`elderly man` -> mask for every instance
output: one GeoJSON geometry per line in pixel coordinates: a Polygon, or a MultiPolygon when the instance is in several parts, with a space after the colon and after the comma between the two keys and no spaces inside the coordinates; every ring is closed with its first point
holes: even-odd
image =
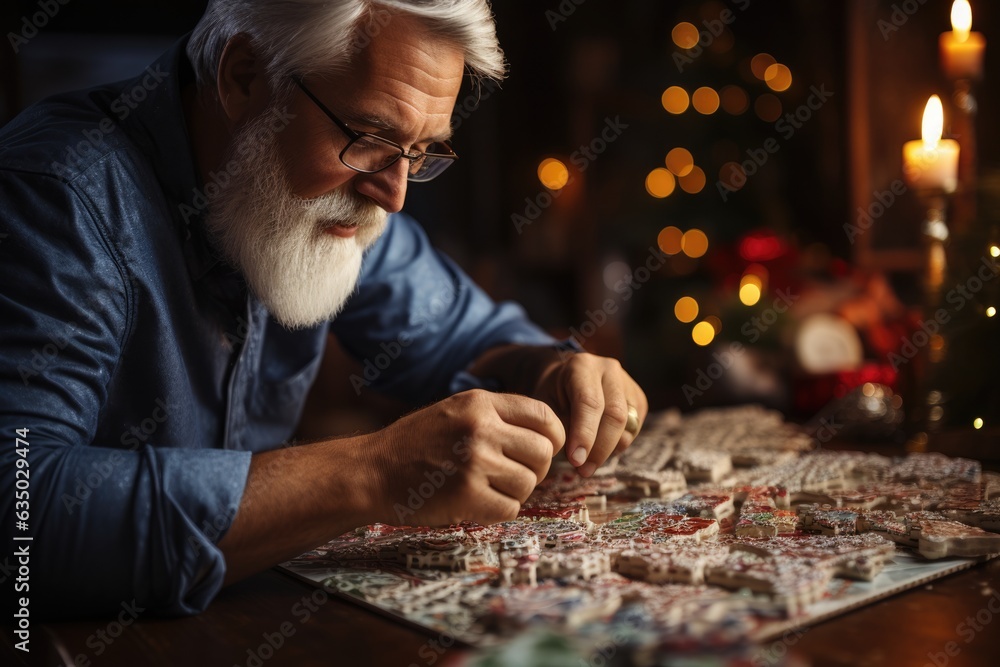
{"type": "Polygon", "coordinates": [[[416,222],[400,212],[409,182],[429,181],[457,160],[449,145],[451,115],[465,71],[478,78],[502,76],[504,64],[486,0],[213,0],[194,32],[135,80],[50,99],[27,110],[0,132],[0,256],[0,421],[6,444],[0,452],[4,537],[30,536],[31,590],[22,590],[34,615],[70,615],[115,611],[124,602],[170,614],[202,611],[222,586],[296,555],[356,526],[376,522],[443,525],[463,520],[493,522],[513,518],[561,448],[584,477],[632,441],[648,409],[644,394],[616,361],[582,353],[567,354],[511,304],[495,304],[452,263],[434,250],[416,222]],[[316,374],[329,331],[357,358],[372,358],[391,344],[398,355],[375,380],[375,387],[425,406],[377,432],[285,448],[316,374]]]}

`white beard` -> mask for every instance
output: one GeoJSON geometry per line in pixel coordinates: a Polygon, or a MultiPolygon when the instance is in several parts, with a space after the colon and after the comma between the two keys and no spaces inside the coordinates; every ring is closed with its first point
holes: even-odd
{"type": "Polygon", "coordinates": [[[278,150],[278,137],[271,127],[277,109],[273,106],[236,133],[229,163],[231,180],[211,201],[206,220],[207,229],[227,260],[240,270],[252,291],[280,324],[291,329],[313,327],[336,316],[353,292],[360,272],[363,253],[384,231],[387,213],[372,201],[355,193],[348,184],[326,195],[310,199],[301,199],[293,194],[288,185],[285,168],[278,150]],[[337,237],[323,231],[336,223],[359,226],[353,237],[337,237]]]}

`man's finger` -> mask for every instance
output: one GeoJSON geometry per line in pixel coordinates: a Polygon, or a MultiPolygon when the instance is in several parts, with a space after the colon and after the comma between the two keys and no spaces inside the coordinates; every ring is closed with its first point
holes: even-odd
{"type": "Polygon", "coordinates": [[[623,436],[627,424],[629,404],[626,399],[620,376],[606,373],[602,379],[602,383],[605,401],[605,405],[596,437],[585,464],[579,467],[580,474],[586,477],[592,475],[597,468],[604,463],[614,450],[623,436]]]}
{"type": "Polygon", "coordinates": [[[563,388],[569,407],[569,430],[567,442],[567,457],[572,464],[578,467],[586,462],[597,438],[605,407],[605,399],[601,381],[601,374],[592,367],[582,370],[578,367],[568,374],[567,385],[563,388]]]}
{"type": "Polygon", "coordinates": [[[550,458],[560,451],[566,442],[566,433],[562,423],[551,408],[542,401],[515,394],[492,394],[494,407],[499,417],[506,423],[531,430],[544,436],[553,444],[550,458]]]}
{"type": "Polygon", "coordinates": [[[524,502],[534,489],[538,481],[533,471],[520,464],[508,459],[504,459],[494,463],[487,472],[486,476],[492,489],[515,500],[520,504],[524,502]]]}
{"type": "Polygon", "coordinates": [[[551,441],[546,437],[527,429],[510,427],[509,433],[503,433],[501,449],[505,457],[526,467],[534,472],[539,483],[546,476],[554,455],[551,441]]]}

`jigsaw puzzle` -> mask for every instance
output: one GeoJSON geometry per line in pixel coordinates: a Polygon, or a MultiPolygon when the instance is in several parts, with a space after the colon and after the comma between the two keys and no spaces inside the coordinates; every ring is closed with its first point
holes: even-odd
{"type": "Polygon", "coordinates": [[[764,638],[967,566],[1000,551],[1000,481],[996,475],[981,472],[979,462],[929,453],[891,459],[871,454],[814,450],[812,441],[775,412],[751,406],[703,411],[685,418],[675,411],[652,415],[633,447],[591,479],[580,478],[571,468],[557,466],[526,502],[517,520],[490,526],[466,524],[444,528],[364,526],[283,565],[291,572],[361,603],[473,645],[488,645],[539,623],[597,642],[612,636],[623,647],[653,649],[726,644],[764,638]]]}

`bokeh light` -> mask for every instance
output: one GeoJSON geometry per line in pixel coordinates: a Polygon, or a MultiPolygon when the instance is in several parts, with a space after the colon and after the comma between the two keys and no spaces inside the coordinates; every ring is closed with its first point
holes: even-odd
{"type": "Polygon", "coordinates": [[[681,147],[677,147],[668,152],[665,159],[666,166],[674,175],[680,177],[688,175],[694,167],[694,162],[692,154],[686,149],[681,147]]]}
{"type": "Polygon", "coordinates": [[[760,300],[761,294],[761,289],[757,284],[751,283],[746,283],[741,285],[739,292],[739,298],[742,303],[747,306],[753,306],[760,300]]]}
{"type": "Polygon", "coordinates": [[[770,93],[766,93],[761,95],[755,100],[754,107],[756,115],[762,120],[766,122],[775,122],[780,118],[782,111],[782,105],[780,100],[774,95],[770,93]]]}
{"type": "Polygon", "coordinates": [[[790,70],[787,66],[777,63],[768,67],[765,72],[764,80],[768,87],[777,92],[782,92],[788,89],[792,83],[792,75],[790,70]]]}
{"type": "Polygon", "coordinates": [[[695,325],[692,330],[692,338],[695,343],[700,346],[708,346],[714,339],[716,334],[714,325],[707,321],[702,321],[695,325]]]}
{"type": "Polygon", "coordinates": [[[990,248],[990,255],[995,258],[1000,257],[1000,246],[994,245],[993,244],[990,248]]]}
{"type": "Polygon", "coordinates": [[[696,300],[689,296],[683,296],[675,303],[674,312],[675,316],[681,323],[688,323],[693,321],[697,316],[699,312],[699,306],[696,300]]]}
{"type": "Polygon", "coordinates": [[[688,93],[682,88],[678,86],[671,86],[664,91],[661,98],[661,103],[665,110],[672,114],[682,114],[688,109],[690,102],[688,93]]]}
{"type": "Polygon", "coordinates": [[[718,93],[711,87],[700,87],[693,92],[692,97],[692,103],[696,111],[705,115],[710,115],[716,112],[720,105],[720,98],[718,93]]]}
{"type": "Polygon", "coordinates": [[[727,85],[721,89],[720,93],[721,105],[726,112],[735,115],[740,115],[747,111],[749,107],[749,98],[746,92],[741,87],[733,85],[727,85]]]}
{"type": "Polygon", "coordinates": [[[554,158],[545,158],[539,165],[537,171],[538,177],[543,186],[551,190],[560,190],[566,185],[569,179],[569,172],[565,164],[559,160],[554,158]]]}
{"type": "Polygon", "coordinates": [[[704,232],[698,229],[691,229],[683,234],[681,242],[682,251],[688,256],[692,258],[699,258],[706,254],[709,244],[707,236],[704,232]]]}
{"type": "Polygon", "coordinates": [[[671,34],[673,42],[679,47],[685,49],[690,49],[697,45],[699,38],[699,32],[696,26],[688,22],[682,22],[673,27],[671,34]]]}
{"type": "Polygon", "coordinates": [[[706,317],[704,321],[710,324],[713,328],[716,336],[721,334],[722,328],[722,324],[721,320],[717,317],[715,315],[706,317]]]}
{"type": "Polygon", "coordinates": [[[703,170],[697,166],[693,166],[687,174],[679,178],[679,182],[682,189],[689,194],[695,194],[702,191],[706,183],[706,176],[703,170]]]}
{"type": "Polygon", "coordinates": [[[682,249],[681,242],[683,234],[681,230],[673,226],[667,226],[660,231],[657,237],[657,244],[661,251],[668,255],[675,255],[681,252],[682,249]]]}
{"type": "Polygon", "coordinates": [[[982,418],[976,418],[974,419],[973,424],[974,428],[978,430],[982,428],[984,424],[984,422],[982,418]]]}
{"type": "Polygon", "coordinates": [[[602,275],[603,281],[608,290],[613,290],[617,285],[630,282],[632,278],[632,268],[624,261],[617,260],[609,263],[605,266],[602,275]]]}
{"type": "Polygon", "coordinates": [[[994,317],[996,314],[996,308],[992,306],[991,306],[986,309],[986,316],[990,318],[994,317]]]}
{"type": "Polygon", "coordinates": [[[765,53],[761,53],[754,56],[751,60],[751,69],[754,76],[764,82],[767,68],[777,63],[776,62],[775,58],[769,54],[765,53]]]}
{"type": "Polygon", "coordinates": [[[655,168],[647,176],[645,182],[645,186],[648,193],[652,196],[658,198],[664,198],[669,196],[674,190],[676,185],[674,176],[671,172],[664,168],[655,168]]]}

